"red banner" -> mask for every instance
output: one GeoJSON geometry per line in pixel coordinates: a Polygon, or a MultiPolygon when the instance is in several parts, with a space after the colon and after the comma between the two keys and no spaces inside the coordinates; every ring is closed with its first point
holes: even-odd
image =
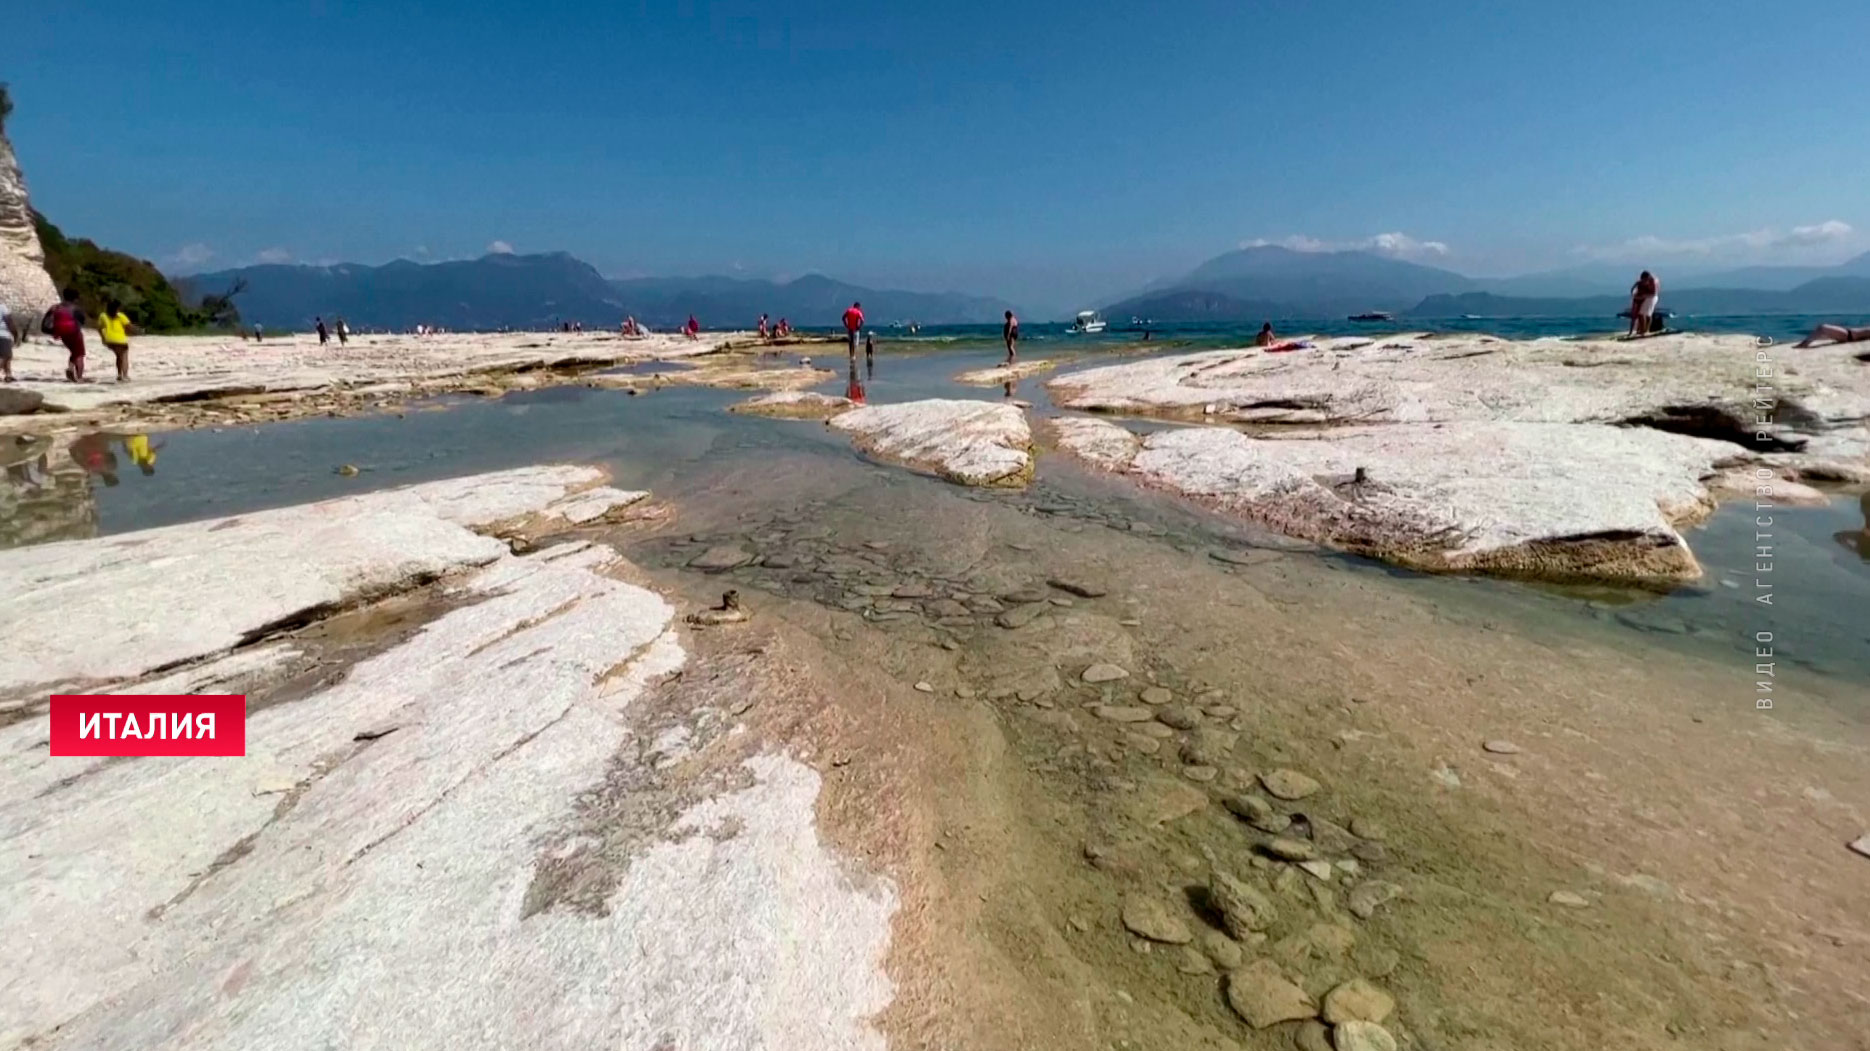
{"type": "Polygon", "coordinates": [[[50,699],[50,752],[51,756],[245,756],[246,695],[53,695],[50,699]]]}

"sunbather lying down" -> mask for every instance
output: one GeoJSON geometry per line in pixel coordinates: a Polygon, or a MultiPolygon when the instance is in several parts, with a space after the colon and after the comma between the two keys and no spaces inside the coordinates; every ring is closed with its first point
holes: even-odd
{"type": "Polygon", "coordinates": [[[1870,327],[1860,327],[1854,328],[1831,324],[1819,324],[1797,347],[1807,347],[1817,342],[1846,343],[1864,341],[1870,341],[1870,327]]]}

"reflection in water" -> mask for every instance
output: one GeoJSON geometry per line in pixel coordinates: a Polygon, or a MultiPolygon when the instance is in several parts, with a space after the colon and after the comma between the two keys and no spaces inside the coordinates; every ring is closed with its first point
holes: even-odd
{"type": "Polygon", "coordinates": [[[0,548],[96,536],[98,531],[98,511],[87,472],[79,466],[69,448],[74,442],[61,438],[17,436],[0,449],[0,466],[4,466],[4,484],[0,484],[0,548]]]}
{"type": "Polygon", "coordinates": [[[120,483],[117,474],[119,463],[111,447],[112,436],[102,433],[91,433],[74,440],[67,450],[70,457],[85,473],[98,476],[106,486],[115,486],[120,483]]]}
{"type": "Polygon", "coordinates": [[[854,354],[849,356],[849,365],[848,382],[845,396],[855,403],[861,404],[865,403],[865,389],[858,376],[856,356],[854,354]]]}
{"type": "Polygon", "coordinates": [[[1840,545],[1855,552],[1867,562],[1870,562],[1870,493],[1866,493],[1860,500],[1861,514],[1864,520],[1860,529],[1856,531],[1845,531],[1834,534],[1834,538],[1840,545]]]}

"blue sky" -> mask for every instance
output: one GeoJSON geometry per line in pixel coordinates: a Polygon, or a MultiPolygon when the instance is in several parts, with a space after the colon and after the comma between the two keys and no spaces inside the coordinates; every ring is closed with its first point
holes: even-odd
{"type": "Polygon", "coordinates": [[[1870,96],[1853,53],[1870,34],[1870,5],[1860,0],[1577,2],[1241,0],[1165,4],[949,1],[931,4],[634,2],[428,3],[305,0],[78,2],[11,13],[6,77],[17,101],[10,128],[37,206],[67,230],[186,271],[277,258],[312,261],[463,257],[502,243],[522,251],[569,250],[611,274],[723,272],[772,277],[816,270],[855,281],[995,293],[1054,309],[1093,302],[1255,239],[1337,247],[1393,233],[1384,250],[1482,275],[1606,261],[1680,267],[1715,263],[1832,261],[1870,247],[1870,96]]]}

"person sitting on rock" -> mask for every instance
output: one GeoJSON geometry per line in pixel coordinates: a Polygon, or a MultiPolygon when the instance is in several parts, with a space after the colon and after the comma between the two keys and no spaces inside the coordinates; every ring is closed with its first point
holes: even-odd
{"type": "Polygon", "coordinates": [[[1839,344],[1864,341],[1870,341],[1870,327],[1849,327],[1827,323],[1821,323],[1800,343],[1795,346],[1801,348],[1809,347],[1815,343],[1827,341],[1839,344]]]}

